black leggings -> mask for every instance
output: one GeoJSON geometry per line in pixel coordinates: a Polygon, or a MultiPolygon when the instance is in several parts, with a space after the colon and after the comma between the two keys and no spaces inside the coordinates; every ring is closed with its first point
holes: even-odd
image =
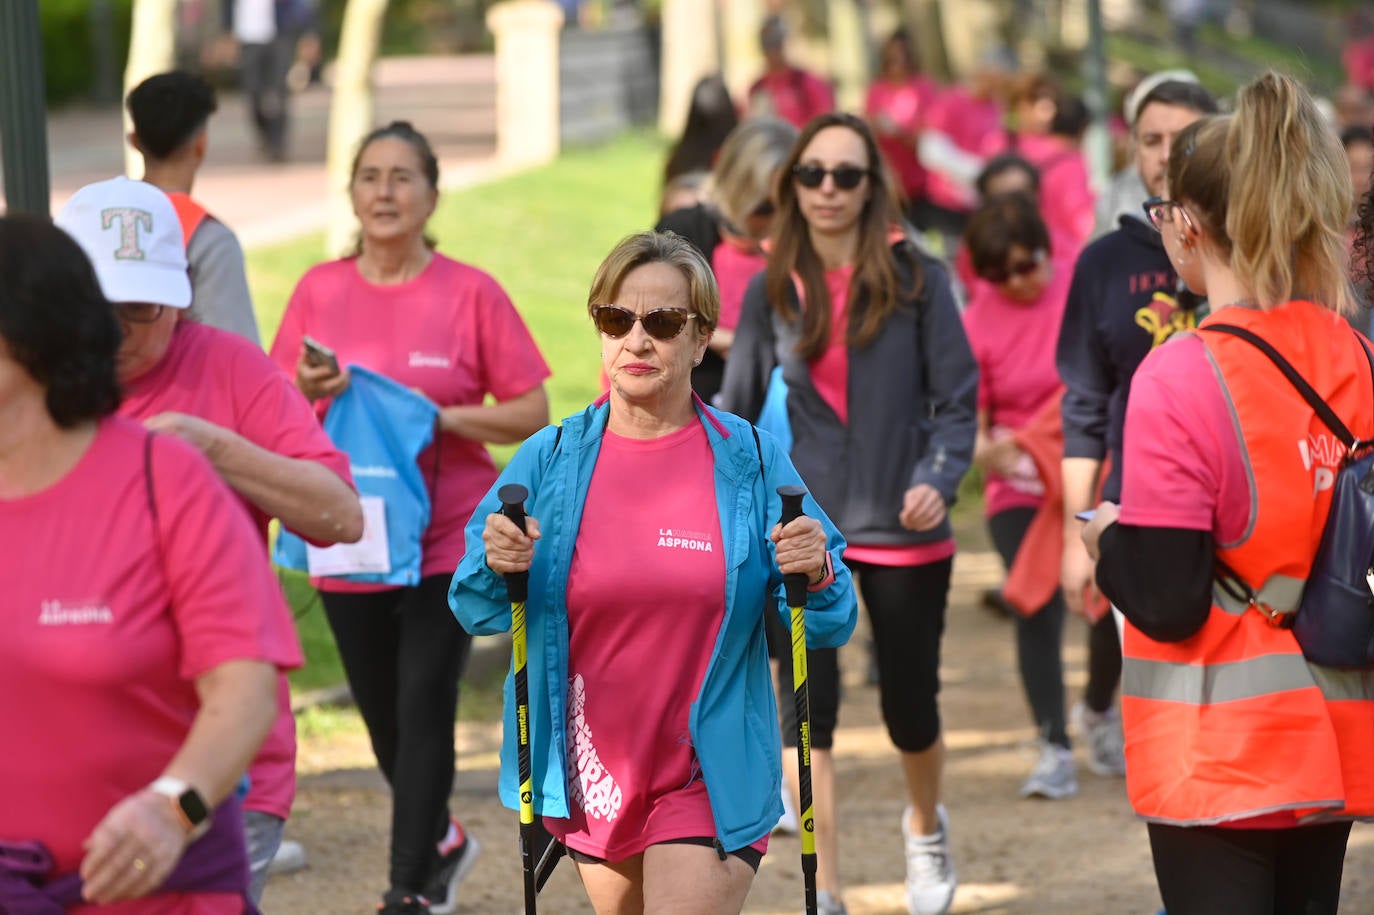
{"type": "Polygon", "coordinates": [[[1215,827],[1183,827],[1149,824],[1148,829],[1158,884],[1167,915],[1212,915],[1223,912],[1232,915],[1334,915],[1338,909],[1344,859],[1351,824],[1346,822],[1280,829],[1235,829],[1215,827]]]}
{"type": "MultiPolygon", "coordinates": [[[[1029,618],[1015,613],[1017,655],[1023,688],[1035,723],[1042,739],[1065,748],[1070,746],[1066,728],[1062,655],[1062,636],[1066,607],[1061,591],[1056,590],[1050,600],[1029,618]]],[[[993,541],[1006,567],[1010,568],[1036,512],[1035,508],[1019,507],[1000,512],[988,518],[988,526],[993,541]]]]}
{"type": "Polygon", "coordinates": [[[1084,701],[1087,707],[1096,712],[1105,712],[1112,708],[1116,690],[1120,681],[1122,670],[1122,650],[1114,613],[1110,611],[1090,627],[1088,641],[1088,679],[1084,692],[1084,701]]]}
{"type": "Polygon", "coordinates": [[[329,593],[321,594],[353,695],[364,720],[379,767],[393,791],[390,886],[413,893],[422,892],[438,863],[437,845],[448,831],[448,798],[452,788],[455,763],[454,738],[459,681],[469,653],[471,638],[459,625],[448,607],[447,592],[451,575],[426,576],[417,586],[370,593],[329,593]]]}
{"type": "MultiPolygon", "coordinates": [[[[902,752],[921,752],[931,747],[941,734],[938,706],[940,647],[953,562],[952,558],[915,566],[890,567],[845,560],[856,578],[870,618],[877,663],[883,717],[893,744],[902,752]]],[[[828,648],[807,651],[811,746],[817,749],[832,748],[840,695],[838,649],[828,648]]],[[[782,738],[785,746],[794,747],[797,739],[791,664],[790,635],[772,612],[768,624],[775,655],[779,660],[779,703],[782,713],[782,738]]]]}

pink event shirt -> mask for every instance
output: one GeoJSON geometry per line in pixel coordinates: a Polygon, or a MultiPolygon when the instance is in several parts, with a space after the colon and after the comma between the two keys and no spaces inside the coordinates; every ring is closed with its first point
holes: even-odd
{"type": "Polygon", "coordinates": [[[1040,174],[1039,198],[1042,213],[1053,237],[1065,245],[1056,244],[1056,255],[1074,259],[1092,232],[1095,221],[1096,196],[1092,189],[1086,160],[1081,149],[1064,138],[1050,135],[1018,134],[1016,140],[1016,152],[1036,167],[1040,174]]]}
{"type": "MultiPolygon", "coordinates": [[[[962,151],[986,158],[1003,151],[1007,144],[1007,135],[1003,127],[1003,112],[999,103],[992,99],[978,99],[960,86],[951,86],[939,93],[931,106],[926,128],[944,133],[962,151]]],[[[927,195],[933,203],[955,211],[970,211],[975,203],[970,191],[933,169],[928,175],[927,195]]]]}
{"type": "Polygon", "coordinates": [[[896,83],[880,79],[871,84],[865,102],[865,117],[874,127],[879,146],[908,198],[915,199],[925,194],[926,171],[918,159],[916,149],[917,138],[926,117],[937,96],[937,88],[931,81],[918,75],[896,83]]]}
{"type": "MultiPolygon", "coordinates": [[[[606,430],[589,486],[568,579],[569,669],[568,722],[570,820],[545,818],[549,831],[576,851],[615,861],[640,853],[650,845],[673,839],[716,836],[717,832],[689,730],[690,707],[698,695],[725,613],[725,564],[715,492],[713,455],[702,423],[694,421],[677,431],[655,439],[629,439],[606,430]]],[[[767,836],[753,846],[765,852],[767,836]]]]}
{"type": "Polygon", "coordinates": [[[720,297],[720,314],[718,323],[721,328],[732,330],[737,326],[746,289],[751,279],[766,267],[766,256],[760,251],[746,247],[728,238],[722,238],[712,253],[712,269],[717,281],[720,297]]]}
{"type": "Polygon", "coordinates": [[[835,97],[831,84],[802,68],[789,67],[781,71],[766,73],[754,82],[747,93],[752,114],[770,113],[790,122],[800,129],[816,116],[835,110],[835,97]]]}
{"type": "MultiPolygon", "coordinates": [[[[119,414],[142,422],[167,411],[188,414],[226,428],[267,451],[287,457],[319,463],[352,485],[348,458],[331,443],[304,397],[256,345],[238,335],[184,320],[178,324],[164,358],[149,371],[127,383],[119,414]]],[[[296,741],[289,683],[284,673],[277,684],[279,713],[272,730],[249,769],[251,788],[244,808],[287,818],[294,798],[296,741]]],[[[294,652],[293,668],[303,664],[293,620],[284,604],[272,630],[285,651],[294,652]]],[[[240,497],[259,533],[259,546],[266,556],[269,517],[256,506],[240,497]]]]}
{"type": "MultiPolygon", "coordinates": [[[[404,283],[380,286],[362,278],[352,257],[322,264],[307,272],[294,291],[271,349],[272,359],[293,378],[304,334],[335,350],[340,365],[358,364],[422,392],[441,407],[482,404],[487,393],[504,402],[537,388],[550,373],[538,347],[508,296],[494,278],[482,271],[436,253],[421,275],[404,283]]],[[[437,442],[418,456],[432,503],[430,524],[423,539],[422,576],[453,573],[464,550],[464,525],[498,473],[484,443],[451,434],[436,433],[437,442]]],[[[356,586],[334,579],[323,579],[318,585],[326,591],[377,590],[377,586],[356,586]]]]}
{"type": "Polygon", "coordinates": [[[1219,545],[1238,541],[1248,526],[1251,506],[1248,478],[1234,421],[1220,383],[1207,356],[1205,344],[1195,333],[1180,333],[1151,352],[1134,375],[1125,421],[1121,522],[1133,525],[1210,531],[1219,545]]]}
{"type": "MultiPolygon", "coordinates": [[[[58,874],[76,871],[83,857],[82,843],[114,804],[155,780],[182,745],[199,707],[195,679],[229,660],[254,659],[285,666],[297,660],[270,631],[284,613],[282,595],[246,513],[200,454],[172,436],[155,435],[150,455],[161,535],[155,527],[145,483],[145,431],[125,419],[102,420],[91,446],[64,478],[38,494],[0,502],[0,573],[6,589],[0,605],[0,721],[4,721],[6,753],[0,754],[0,784],[8,786],[0,810],[0,838],[42,841],[53,854],[58,874]]],[[[114,915],[239,915],[243,901],[228,894],[166,894],[107,906],[78,906],[70,912],[114,915]]]]}
{"type": "MultiPolygon", "coordinates": [[[[854,268],[847,264],[825,271],[825,281],[831,304],[831,334],[825,351],[809,363],[812,383],[821,397],[835,412],[842,423],[848,424],[848,348],[846,330],[848,326],[848,301],[854,268]]],[[[848,543],[844,556],[849,560],[887,566],[919,565],[948,558],[955,554],[956,544],[952,537],[942,541],[911,545],[871,545],[848,543]]],[[[805,303],[802,284],[797,279],[798,298],[805,303]]],[[[893,509],[895,516],[902,507],[899,503],[893,509]]]]}
{"type": "MultiPolygon", "coordinates": [[[[1055,360],[1057,341],[1072,273],[1072,260],[1055,262],[1051,279],[1041,296],[1032,302],[1018,302],[1006,297],[998,287],[985,281],[977,285],[962,320],[979,370],[978,411],[987,414],[990,427],[1014,432],[1033,419],[1061,387],[1055,360]]],[[[985,512],[989,517],[1014,507],[1039,507],[1044,485],[1028,486],[988,472],[985,489],[985,512]]]]}

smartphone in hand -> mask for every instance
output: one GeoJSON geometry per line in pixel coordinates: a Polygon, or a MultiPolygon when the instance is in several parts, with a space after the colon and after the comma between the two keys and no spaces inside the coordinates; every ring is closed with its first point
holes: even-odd
{"type": "Polygon", "coordinates": [[[1086,522],[1088,522],[1092,520],[1096,513],[1096,509],[1090,509],[1076,513],[1074,517],[1079,520],[1086,522]]]}
{"type": "Polygon", "coordinates": [[[316,367],[328,366],[337,374],[340,370],[336,355],[332,350],[306,334],[302,341],[305,351],[307,364],[316,367]]]}

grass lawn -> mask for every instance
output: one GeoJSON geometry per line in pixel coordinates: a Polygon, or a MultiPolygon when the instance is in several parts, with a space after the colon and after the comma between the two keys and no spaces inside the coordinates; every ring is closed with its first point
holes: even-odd
{"type": "MultiPolygon", "coordinates": [[[[629,134],[605,146],[571,151],[549,166],[483,186],[444,194],[429,229],[441,252],[490,272],[507,290],[534,335],[553,373],[547,385],[555,421],[581,408],[598,394],[598,343],[585,312],[585,300],[594,271],[616,241],[628,233],[651,227],[657,204],[664,144],[653,135],[629,134]]],[[[271,341],[295,283],[308,268],[322,260],[323,234],[315,234],[285,245],[248,252],[248,272],[264,340],[271,341]]],[[[291,678],[299,690],[339,684],[344,678],[319,599],[302,574],[281,573],[307,656],[307,664],[291,678]]],[[[515,448],[493,449],[501,465],[515,448]]]]}

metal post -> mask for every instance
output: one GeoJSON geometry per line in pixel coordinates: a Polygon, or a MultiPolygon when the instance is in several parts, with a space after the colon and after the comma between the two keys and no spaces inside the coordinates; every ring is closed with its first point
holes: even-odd
{"type": "Polygon", "coordinates": [[[1084,99],[1092,118],[1093,124],[1086,138],[1085,147],[1095,187],[1104,188],[1111,177],[1111,140],[1107,125],[1107,109],[1108,95],[1105,48],[1105,38],[1100,0],[1087,0],[1088,38],[1088,52],[1085,57],[1085,74],[1084,99]]]}
{"type": "Polygon", "coordinates": [[[0,0],[0,157],[3,161],[5,199],[9,212],[49,215],[50,185],[47,154],[45,88],[38,0],[0,0]]]}

